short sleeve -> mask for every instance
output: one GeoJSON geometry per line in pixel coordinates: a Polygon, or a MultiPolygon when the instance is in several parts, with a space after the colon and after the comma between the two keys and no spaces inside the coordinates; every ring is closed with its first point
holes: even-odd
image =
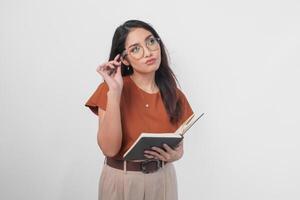
{"type": "Polygon", "coordinates": [[[179,98],[181,102],[182,108],[182,116],[180,120],[179,124],[181,124],[185,121],[194,113],[184,93],[179,89],[178,90],[179,98]]]}
{"type": "Polygon", "coordinates": [[[104,110],[106,110],[107,98],[107,93],[109,89],[107,84],[105,83],[107,82],[102,82],[92,94],[89,98],[85,104],[85,106],[90,108],[90,109],[94,114],[98,115],[98,107],[99,107],[104,110]]]}

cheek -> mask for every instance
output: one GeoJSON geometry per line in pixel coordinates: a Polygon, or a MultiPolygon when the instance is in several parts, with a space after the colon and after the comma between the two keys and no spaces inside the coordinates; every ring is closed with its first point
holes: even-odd
{"type": "Polygon", "coordinates": [[[158,51],[156,56],[158,60],[158,65],[160,65],[161,61],[161,53],[162,52],[158,51]]]}
{"type": "Polygon", "coordinates": [[[130,62],[131,66],[134,68],[139,68],[139,66],[143,65],[138,61],[134,60],[130,62]]]}

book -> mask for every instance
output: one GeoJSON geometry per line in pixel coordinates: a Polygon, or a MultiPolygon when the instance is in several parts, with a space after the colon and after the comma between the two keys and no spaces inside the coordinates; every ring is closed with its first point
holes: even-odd
{"type": "Polygon", "coordinates": [[[137,139],[131,147],[124,153],[123,158],[126,160],[142,160],[147,159],[144,155],[144,151],[147,150],[151,150],[151,147],[155,146],[158,147],[163,148],[163,144],[165,143],[166,144],[172,148],[176,148],[177,146],[181,141],[184,137],[184,134],[197,122],[204,114],[203,112],[201,115],[197,116],[193,113],[186,121],[182,123],[178,129],[173,133],[142,133],[137,139]]]}

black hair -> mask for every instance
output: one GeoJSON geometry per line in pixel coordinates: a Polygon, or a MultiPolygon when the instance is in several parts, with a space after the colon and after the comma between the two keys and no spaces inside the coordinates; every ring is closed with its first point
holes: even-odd
{"type": "MultiPolygon", "coordinates": [[[[179,94],[177,90],[177,85],[178,81],[175,75],[170,67],[165,47],[161,39],[158,34],[153,27],[149,24],[145,22],[138,20],[128,20],[118,27],[115,31],[112,41],[111,52],[110,50],[109,60],[113,60],[117,54],[121,54],[124,51],[126,39],[130,31],[135,28],[142,28],[152,33],[153,36],[160,39],[159,43],[161,48],[161,62],[159,67],[155,73],[155,82],[159,88],[164,105],[169,117],[169,121],[174,124],[178,122],[182,115],[182,103],[179,97],[179,94]]],[[[122,76],[130,75],[134,73],[133,69],[131,65],[126,66],[122,63],[123,66],[121,68],[122,76]]]]}

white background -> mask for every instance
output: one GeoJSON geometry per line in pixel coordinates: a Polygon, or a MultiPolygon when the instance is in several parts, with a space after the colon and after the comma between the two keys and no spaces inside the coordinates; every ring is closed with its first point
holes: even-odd
{"type": "Polygon", "coordinates": [[[50,0],[46,1],[38,0],[0,0],[0,82],[1,86],[0,167],[0,199],[7,200],[25,199],[32,200],[78,200],[97,199],[97,189],[103,158],[96,141],[97,117],[83,104],[102,80],[95,70],[97,65],[107,60],[109,53],[112,37],[116,27],[128,19],[140,19],[152,24],[166,44],[171,60],[171,64],[180,82],[182,88],[196,113],[205,112],[204,118],[186,135],[184,157],[176,163],[180,199],[199,200],[259,200],[300,199],[300,159],[299,96],[300,74],[300,1],[281,0],[223,1],[142,1],[50,0]]]}

